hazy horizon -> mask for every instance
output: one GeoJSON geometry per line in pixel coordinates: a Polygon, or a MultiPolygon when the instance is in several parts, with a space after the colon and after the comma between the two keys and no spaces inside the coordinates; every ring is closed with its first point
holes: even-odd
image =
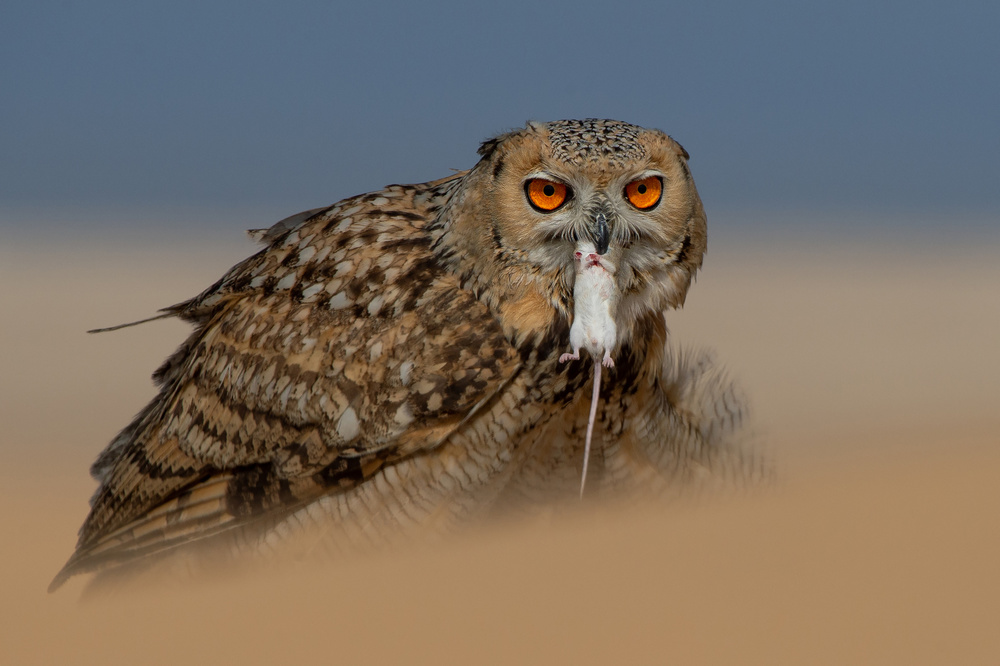
{"type": "Polygon", "coordinates": [[[683,6],[644,2],[613,10],[600,2],[512,2],[487,6],[453,2],[424,4],[295,2],[270,7],[229,1],[209,4],[182,2],[159,6],[119,2],[39,2],[6,7],[0,29],[0,121],[7,129],[0,157],[0,232],[11,229],[10,209],[205,208],[260,210],[259,224],[396,182],[423,182],[475,164],[478,142],[530,119],[611,117],[666,130],[689,150],[696,181],[709,210],[877,211],[890,216],[923,211],[958,218],[1000,216],[995,156],[1000,149],[1000,92],[993,69],[1000,60],[1000,6],[990,3],[841,2],[834,5],[718,2],[683,6]]]}

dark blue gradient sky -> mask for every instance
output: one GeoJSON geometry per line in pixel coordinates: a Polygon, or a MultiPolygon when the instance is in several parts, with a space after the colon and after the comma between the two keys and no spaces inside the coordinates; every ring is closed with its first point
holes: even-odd
{"type": "Polygon", "coordinates": [[[4,3],[0,16],[0,210],[130,207],[256,208],[279,216],[396,182],[425,181],[474,164],[478,141],[530,119],[606,116],[663,129],[686,145],[707,209],[855,211],[989,217],[1000,211],[1000,2],[637,2],[431,2],[399,4],[380,2],[64,2],[4,3]]]}

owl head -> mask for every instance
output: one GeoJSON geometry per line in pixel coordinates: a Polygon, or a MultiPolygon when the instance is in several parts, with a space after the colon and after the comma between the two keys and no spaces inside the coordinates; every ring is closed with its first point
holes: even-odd
{"type": "Polygon", "coordinates": [[[545,284],[567,288],[572,284],[575,251],[581,242],[590,241],[616,268],[617,306],[616,318],[627,335],[630,322],[682,305],[693,277],[700,266],[706,246],[706,217],[687,164],[688,154],[677,142],[663,132],[612,120],[588,119],[535,123],[484,142],[479,150],[482,160],[465,176],[453,202],[456,222],[470,243],[469,254],[477,257],[490,282],[504,279],[504,274],[523,272],[545,284]]]}

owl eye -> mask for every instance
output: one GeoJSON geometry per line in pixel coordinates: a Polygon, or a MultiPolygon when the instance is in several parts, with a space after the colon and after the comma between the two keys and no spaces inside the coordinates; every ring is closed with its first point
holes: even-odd
{"type": "Polygon", "coordinates": [[[659,203],[662,193],[662,180],[657,176],[652,176],[641,179],[629,183],[625,188],[625,195],[629,202],[637,208],[641,210],[647,210],[652,208],[659,203]]]}
{"type": "Polygon", "coordinates": [[[569,198],[569,188],[564,184],[540,178],[528,180],[525,186],[526,196],[533,207],[544,212],[551,212],[563,205],[569,198]]]}

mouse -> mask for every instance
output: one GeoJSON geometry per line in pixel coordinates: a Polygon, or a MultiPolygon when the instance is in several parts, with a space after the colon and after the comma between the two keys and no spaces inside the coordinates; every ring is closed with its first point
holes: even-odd
{"type": "Polygon", "coordinates": [[[574,253],[575,275],[573,293],[574,302],[573,321],[570,330],[570,346],[574,351],[560,355],[560,363],[580,359],[580,350],[584,349],[591,355],[594,361],[593,391],[586,435],[583,467],[580,490],[581,499],[584,493],[589,457],[598,402],[603,367],[614,368],[612,354],[617,341],[617,330],[614,318],[617,304],[617,290],[614,279],[615,266],[606,255],[599,254],[591,243],[581,243],[574,253]]]}

